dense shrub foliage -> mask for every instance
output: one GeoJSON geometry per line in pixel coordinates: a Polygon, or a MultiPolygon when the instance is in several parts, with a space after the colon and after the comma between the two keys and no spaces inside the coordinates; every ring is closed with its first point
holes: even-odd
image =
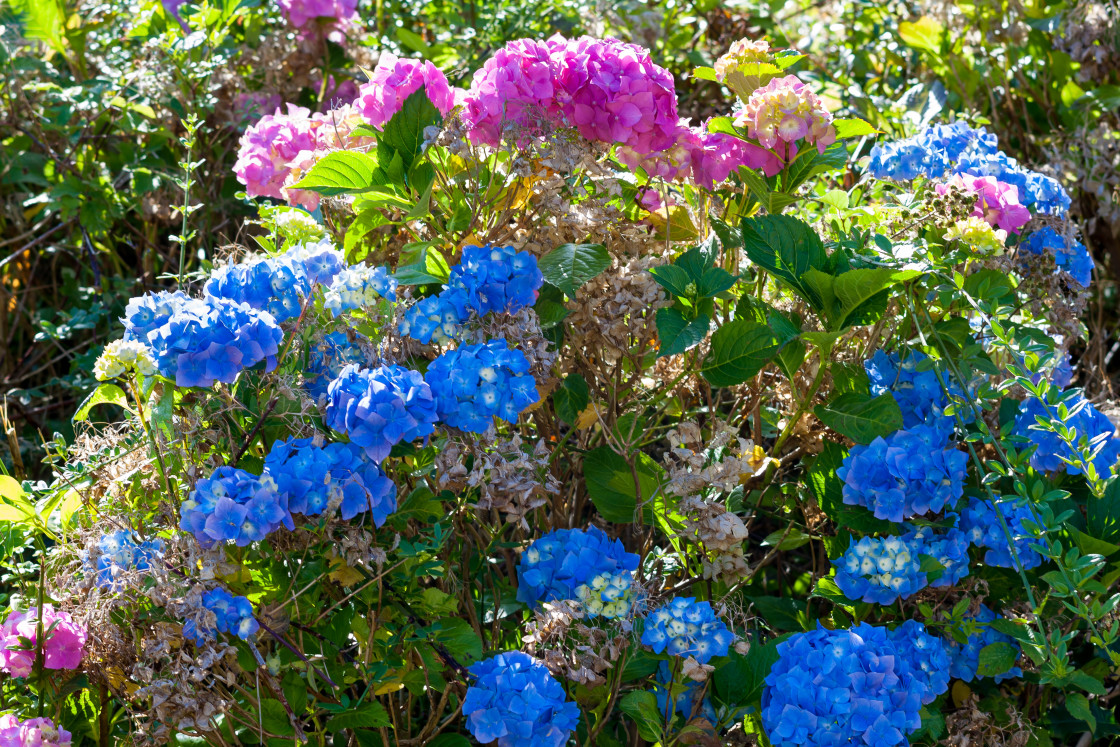
{"type": "Polygon", "coordinates": [[[1092,165],[1101,138],[1115,138],[1114,7],[931,6],[917,16],[890,3],[761,10],[756,24],[718,7],[619,5],[604,13],[563,3],[518,7],[326,0],[142,2],[138,14],[23,0],[4,5],[4,196],[15,198],[0,329],[26,353],[2,368],[28,427],[38,401],[56,397],[70,420],[35,463],[5,414],[11,462],[1,476],[0,747],[91,744],[548,745],[1092,745],[1120,738],[1111,700],[1120,686],[1120,451],[1107,357],[1115,174],[1092,165]],[[26,307],[38,277],[66,278],[65,304],[26,307]],[[48,340],[62,356],[36,364],[48,340]]]}

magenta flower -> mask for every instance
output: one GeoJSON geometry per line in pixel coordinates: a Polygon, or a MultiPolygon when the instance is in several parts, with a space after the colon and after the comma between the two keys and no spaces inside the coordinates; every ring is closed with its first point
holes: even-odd
{"type": "Polygon", "coordinates": [[[757,145],[746,142],[728,134],[707,132],[701,129],[695,131],[696,139],[691,155],[692,176],[695,183],[708,189],[713,189],[715,185],[724,182],[732,172],[743,166],[762,171],[767,176],[772,176],[781,171],[784,165],[780,158],[771,151],[757,145]]]}
{"type": "Polygon", "coordinates": [[[464,110],[461,118],[469,130],[469,136],[473,143],[498,146],[505,126],[512,125],[534,131],[538,130],[541,122],[558,120],[559,111],[555,96],[553,65],[550,45],[529,39],[514,40],[495,53],[474,75],[470,89],[463,97],[464,110]]]}
{"type": "Polygon", "coordinates": [[[749,136],[765,148],[774,150],[786,164],[795,158],[798,150],[797,142],[803,140],[808,144],[815,144],[821,153],[837,139],[831,116],[817,96],[793,74],[774,80],[751,94],[745,106],[736,116],[735,125],[746,128],[749,136]]]}
{"type": "Polygon", "coordinates": [[[263,116],[258,123],[248,128],[241,139],[239,153],[234,169],[239,182],[246,186],[249,196],[283,198],[282,189],[289,174],[291,164],[302,151],[315,150],[313,123],[308,109],[288,103],[288,114],[281,114],[279,107],[274,114],[263,116]]]}
{"type": "Polygon", "coordinates": [[[70,732],[55,725],[50,719],[42,717],[29,719],[22,722],[13,714],[0,715],[0,747],[69,747],[72,742],[72,736],[70,732]]]}
{"type": "Polygon", "coordinates": [[[1001,181],[992,176],[977,176],[956,174],[946,183],[936,185],[935,190],[940,195],[946,194],[951,186],[977,195],[977,202],[971,215],[982,218],[992,226],[1011,232],[1018,233],[1020,228],[1030,220],[1030,210],[1019,202],[1018,187],[1001,181]]]}
{"type": "MultiPolygon", "coordinates": [[[[35,662],[38,627],[38,612],[37,607],[27,611],[12,611],[4,623],[0,624],[0,669],[14,677],[28,677],[31,673],[35,662]],[[26,641],[31,641],[31,646],[26,645],[26,641]]],[[[43,609],[43,630],[50,630],[44,646],[44,667],[48,669],[76,669],[80,664],[87,638],[86,628],[74,621],[69,613],[56,611],[51,604],[44,604],[43,609]]]]}
{"type": "Polygon", "coordinates": [[[346,29],[351,26],[357,17],[357,9],[358,0],[277,0],[284,16],[292,26],[305,33],[314,30],[317,25],[327,32],[327,38],[337,42],[343,41],[346,29]]]}
{"type": "Polygon", "coordinates": [[[386,51],[381,56],[369,82],[362,85],[355,105],[368,123],[377,128],[382,128],[400,109],[406,99],[417,90],[424,86],[428,98],[444,117],[454,108],[454,96],[445,75],[430,61],[411,59],[401,59],[386,51]]]}

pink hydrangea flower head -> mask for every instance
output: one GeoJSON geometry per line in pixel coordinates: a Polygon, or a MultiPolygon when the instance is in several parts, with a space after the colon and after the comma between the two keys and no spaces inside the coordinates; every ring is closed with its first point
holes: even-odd
{"type": "MultiPolygon", "coordinates": [[[[27,611],[13,611],[0,626],[0,669],[14,677],[26,677],[30,675],[34,666],[38,631],[38,607],[27,611]]],[[[52,605],[46,603],[43,607],[43,630],[50,630],[44,645],[44,667],[48,669],[76,669],[81,661],[87,636],[85,627],[74,621],[69,613],[56,611],[52,605]]]]}
{"type": "Polygon", "coordinates": [[[281,190],[289,174],[291,162],[303,151],[314,150],[315,142],[309,109],[288,104],[288,112],[284,115],[278,108],[274,114],[264,116],[253,126],[249,127],[241,138],[238,158],[233,168],[239,182],[246,186],[249,196],[283,198],[281,190]]]}
{"type": "Polygon", "coordinates": [[[588,140],[624,146],[642,156],[677,147],[680,136],[675,87],[671,72],[653,63],[647,49],[611,38],[599,39],[585,36],[575,40],[566,40],[558,35],[548,41],[553,52],[557,102],[566,119],[588,140]]]}
{"type": "Polygon", "coordinates": [[[744,107],[736,116],[735,125],[746,128],[749,136],[765,148],[774,150],[788,163],[796,154],[798,141],[815,144],[821,153],[837,139],[831,116],[817,96],[795,76],[789,75],[774,80],[753,92],[744,107]]]}
{"type": "Polygon", "coordinates": [[[455,97],[444,74],[430,61],[411,59],[401,59],[390,53],[383,53],[369,81],[361,86],[356,104],[365,120],[377,128],[381,128],[398,112],[407,98],[423,86],[429,99],[444,117],[455,107],[455,97]]]}
{"type": "Polygon", "coordinates": [[[623,145],[617,148],[616,153],[618,160],[632,170],[640,169],[650,176],[670,181],[686,176],[692,168],[692,158],[698,143],[695,133],[687,126],[686,122],[680,121],[674,133],[673,143],[669,147],[649,153],[644,153],[628,145],[623,145]]]}
{"type": "Polygon", "coordinates": [[[971,216],[982,218],[991,226],[1015,233],[1031,219],[1030,210],[1019,202],[1018,187],[1001,181],[992,176],[977,176],[956,174],[946,183],[936,185],[935,189],[938,194],[944,195],[953,187],[977,195],[977,201],[971,216]]]}
{"type": "Polygon", "coordinates": [[[469,131],[469,136],[473,143],[498,146],[505,128],[510,125],[536,131],[541,122],[557,119],[558,108],[555,100],[551,51],[548,44],[529,39],[514,40],[498,51],[475,73],[470,87],[463,99],[462,119],[469,131]]]}
{"type": "Polygon", "coordinates": [[[743,165],[762,172],[768,176],[773,176],[782,170],[784,164],[774,152],[724,133],[711,133],[701,128],[695,131],[696,137],[691,160],[693,181],[698,185],[711,190],[716,185],[726,181],[730,174],[743,165]]]}
{"type": "Polygon", "coordinates": [[[284,16],[293,27],[303,30],[324,19],[332,25],[340,24],[347,25],[356,18],[358,0],[277,0],[284,16]]]}
{"type": "Polygon", "coordinates": [[[0,747],[70,747],[72,740],[71,732],[56,726],[50,719],[40,717],[21,722],[12,713],[0,717],[0,747]]]}

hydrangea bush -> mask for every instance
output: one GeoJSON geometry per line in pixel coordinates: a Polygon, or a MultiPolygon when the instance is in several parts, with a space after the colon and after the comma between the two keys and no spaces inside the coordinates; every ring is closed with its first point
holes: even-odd
{"type": "MultiPolygon", "coordinates": [[[[719,104],[700,125],[683,118],[677,79],[642,46],[618,39],[556,36],[505,43],[457,90],[433,61],[383,54],[355,98],[316,114],[292,101],[244,130],[232,175],[261,209],[255,244],[169,290],[136,295],[93,369],[101,385],[77,410],[74,443],[52,442],[50,484],[0,479],[0,516],[37,548],[38,574],[0,619],[0,744],[92,744],[114,714],[136,744],[581,745],[693,744],[850,745],[959,744],[977,715],[1018,730],[1015,744],[1057,744],[1067,735],[1120,733],[1107,702],[1119,663],[1116,581],[1120,576],[1120,445],[1108,406],[1075,386],[1093,270],[1059,181],[1008,156],[995,135],[962,119],[906,124],[905,138],[888,137],[838,102],[800,53],[745,39],[692,77],[719,104]]],[[[283,2],[282,12],[299,34],[343,41],[355,14],[353,2],[283,2]]]]}

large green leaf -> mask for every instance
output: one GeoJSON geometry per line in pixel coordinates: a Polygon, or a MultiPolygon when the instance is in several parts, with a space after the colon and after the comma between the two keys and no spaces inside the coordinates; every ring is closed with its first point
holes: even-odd
{"type": "Polygon", "coordinates": [[[1088,501],[1088,513],[1087,524],[1088,534],[1097,539],[1114,544],[1120,544],[1120,477],[1113,477],[1108,481],[1103,494],[1100,498],[1090,497],[1088,501]]]}
{"type": "Polygon", "coordinates": [[[850,392],[835,397],[829,402],[814,408],[814,412],[820,420],[833,430],[861,444],[868,444],[876,438],[887,435],[903,427],[903,418],[901,409],[892,394],[886,393],[873,398],[862,393],[850,392]]]}
{"type": "Polygon", "coordinates": [[[826,268],[828,260],[823,244],[814,230],[806,223],[790,216],[780,215],[767,215],[745,219],[742,225],[744,248],[750,260],[788,284],[818,311],[822,308],[821,298],[801,279],[809,270],[826,268]]]}
{"type": "Polygon", "coordinates": [[[425,88],[421,87],[409,96],[395,115],[386,123],[382,132],[378,139],[378,152],[383,162],[388,163],[392,160],[391,152],[400,155],[402,172],[409,173],[420,154],[425,137],[424,130],[429,127],[439,125],[442,121],[442,116],[437,108],[428,99],[425,88]]]}
{"type": "Polygon", "coordinates": [[[778,350],[778,342],[769,326],[746,319],[736,319],[720,327],[712,336],[710,352],[703,365],[701,373],[713,387],[733,386],[750,380],[772,359],[778,350]]]}
{"type": "Polygon", "coordinates": [[[729,652],[729,661],[716,669],[712,678],[714,694],[718,700],[735,710],[739,708],[758,707],[765,687],[765,679],[779,657],[777,649],[778,644],[788,636],[784,635],[763,645],[759,643],[752,644],[745,656],[733,650],[729,652]]]}
{"type": "Polygon", "coordinates": [[[979,651],[977,674],[982,677],[991,677],[1005,673],[1013,667],[1019,656],[1019,648],[1011,643],[1003,642],[995,642],[984,647],[979,651]]]}
{"type": "Polygon", "coordinates": [[[331,734],[347,729],[377,728],[389,726],[390,720],[384,707],[376,701],[370,701],[355,709],[342,712],[331,717],[325,724],[325,730],[331,734]]]}
{"type": "Polygon", "coordinates": [[[102,383],[80,404],[72,419],[75,423],[87,421],[93,407],[103,404],[109,404],[116,405],[130,412],[126,394],[119,386],[109,383],[102,383]]]}
{"type": "Polygon", "coordinates": [[[602,244],[563,244],[539,259],[539,268],[545,280],[560,289],[570,297],[574,297],[579,289],[587,282],[608,268],[611,263],[611,256],[602,244]]]}
{"type": "Polygon", "coordinates": [[[896,270],[888,268],[859,268],[842,273],[834,278],[833,289],[838,307],[833,329],[843,329],[854,324],[864,324],[875,320],[866,316],[870,306],[881,299],[881,306],[885,308],[886,293],[893,284],[921,275],[918,270],[896,270]]]}
{"type": "Polygon", "coordinates": [[[558,418],[571,425],[575,424],[580,413],[588,407],[590,401],[589,386],[582,375],[573,373],[568,375],[552,395],[554,404],[558,418]]]}
{"type": "MultiPolygon", "coordinates": [[[[586,453],[583,459],[583,472],[588,492],[599,513],[608,521],[619,523],[631,523],[642,517],[636,516],[637,502],[637,490],[640,485],[642,503],[647,504],[659,493],[661,478],[661,469],[653,459],[644,453],[637,453],[637,485],[635,484],[634,473],[626,459],[607,446],[601,446],[586,453]]],[[[643,516],[647,519],[653,516],[648,505],[643,506],[643,516]]]]}
{"type": "Polygon", "coordinates": [[[662,735],[662,716],[654,694],[646,691],[631,691],[619,701],[619,709],[633,720],[637,725],[639,734],[645,741],[659,743],[662,735]]]}
{"type": "Polygon", "coordinates": [[[386,177],[375,154],[344,150],[329,153],[317,161],[303,178],[293,186],[297,189],[312,191],[325,196],[331,196],[362,192],[385,184],[386,177]]]}
{"type": "Polygon", "coordinates": [[[687,319],[680,310],[673,308],[664,308],[657,311],[656,322],[660,344],[658,357],[680,354],[690,349],[699,343],[707,335],[711,322],[707,315],[703,315],[695,319],[687,319]]]}

